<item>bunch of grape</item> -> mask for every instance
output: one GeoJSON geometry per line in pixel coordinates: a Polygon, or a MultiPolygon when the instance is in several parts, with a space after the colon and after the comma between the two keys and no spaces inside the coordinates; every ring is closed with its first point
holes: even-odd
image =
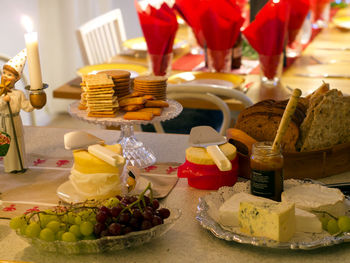
{"type": "Polygon", "coordinates": [[[346,216],[341,216],[337,218],[327,213],[324,213],[320,219],[322,224],[322,228],[327,231],[332,235],[340,234],[344,232],[349,232],[350,230],[350,217],[346,216]]]}
{"type": "Polygon", "coordinates": [[[116,200],[114,200],[115,205],[108,205],[100,207],[96,215],[96,220],[97,222],[94,227],[94,233],[96,237],[125,235],[130,232],[135,231],[146,230],[158,225],[163,224],[165,219],[170,216],[170,211],[166,208],[159,208],[159,203],[157,199],[151,199],[146,196],[139,198],[135,196],[124,196],[126,197],[117,196],[116,200]]]}
{"type": "Polygon", "coordinates": [[[157,225],[163,224],[165,219],[170,216],[170,211],[165,208],[159,208],[159,201],[152,198],[152,192],[150,185],[138,196],[122,196],[113,197],[101,203],[93,202],[86,202],[65,207],[60,205],[54,209],[36,212],[36,211],[12,218],[9,225],[13,229],[19,230],[22,235],[32,238],[39,238],[45,241],[51,241],[60,240],[70,242],[74,242],[80,240],[87,240],[99,238],[105,236],[112,236],[123,235],[133,231],[145,230],[157,225]],[[150,190],[150,197],[145,195],[147,190],[150,190]]]}

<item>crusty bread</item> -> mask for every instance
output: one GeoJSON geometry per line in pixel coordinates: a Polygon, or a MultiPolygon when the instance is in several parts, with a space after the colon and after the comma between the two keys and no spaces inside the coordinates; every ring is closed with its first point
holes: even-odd
{"type": "MultiPolygon", "coordinates": [[[[273,141],[275,137],[286,106],[289,101],[284,101],[264,100],[253,105],[243,110],[239,115],[236,123],[235,128],[242,130],[255,139],[259,141],[273,141]]],[[[285,135],[282,140],[281,145],[284,150],[290,152],[295,152],[296,150],[295,146],[299,136],[299,127],[305,117],[306,108],[303,103],[299,103],[292,117],[292,120],[288,127],[285,135]]]]}
{"type": "MultiPolygon", "coordinates": [[[[276,135],[282,116],[282,115],[270,113],[258,112],[249,115],[244,118],[241,118],[239,122],[237,121],[235,128],[242,130],[252,137],[258,141],[273,141],[276,135]]],[[[299,136],[299,128],[297,124],[293,121],[291,121],[283,138],[281,143],[281,147],[288,152],[296,152],[295,145],[297,140],[299,136]]]]}
{"type": "Polygon", "coordinates": [[[301,151],[307,151],[325,148],[342,143],[350,142],[350,97],[345,97],[335,89],[333,89],[324,94],[319,94],[310,98],[310,104],[307,112],[306,117],[300,127],[300,136],[296,147],[301,151]]]}

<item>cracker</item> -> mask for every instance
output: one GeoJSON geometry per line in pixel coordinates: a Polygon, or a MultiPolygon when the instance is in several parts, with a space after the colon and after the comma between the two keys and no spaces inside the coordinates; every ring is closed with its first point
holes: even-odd
{"type": "Polygon", "coordinates": [[[143,104],[139,104],[137,105],[128,105],[121,108],[121,110],[126,111],[136,111],[144,108],[144,105],[143,104]]]}
{"type": "Polygon", "coordinates": [[[151,108],[155,107],[157,108],[161,107],[161,108],[165,107],[169,107],[169,105],[166,101],[160,100],[150,100],[145,103],[145,107],[147,108],[151,108]]]}
{"type": "Polygon", "coordinates": [[[160,116],[163,110],[163,108],[143,108],[138,111],[140,112],[150,112],[155,116],[160,116]]]}
{"type": "Polygon", "coordinates": [[[119,104],[120,104],[121,107],[128,105],[139,104],[143,104],[147,101],[142,97],[133,97],[131,98],[127,98],[120,100],[119,104]]]}
{"type": "Polygon", "coordinates": [[[153,114],[149,112],[128,112],[124,114],[123,118],[127,120],[143,120],[148,121],[153,119],[153,114]]]}

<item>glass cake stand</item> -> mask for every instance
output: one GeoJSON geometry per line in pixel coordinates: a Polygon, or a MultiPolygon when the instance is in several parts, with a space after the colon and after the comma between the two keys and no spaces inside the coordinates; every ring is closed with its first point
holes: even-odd
{"type": "Polygon", "coordinates": [[[183,109],[181,104],[174,100],[168,99],[169,107],[163,109],[161,116],[156,116],[151,121],[131,120],[124,120],[123,118],[124,112],[117,113],[116,117],[110,118],[87,117],[87,111],[78,109],[79,101],[74,102],[70,105],[68,110],[71,116],[86,122],[106,127],[116,127],[120,126],[121,133],[117,143],[121,144],[123,148],[123,154],[127,161],[133,166],[142,168],[150,166],[156,162],[156,157],[152,150],[147,147],[134,136],[134,129],[133,125],[137,125],[155,123],[172,119],[178,116],[183,109]]]}

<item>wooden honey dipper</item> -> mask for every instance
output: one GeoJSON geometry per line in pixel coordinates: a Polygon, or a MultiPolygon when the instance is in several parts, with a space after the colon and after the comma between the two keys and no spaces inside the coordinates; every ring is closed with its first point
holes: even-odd
{"type": "Polygon", "coordinates": [[[289,100],[285,110],[278,128],[276,136],[273,143],[272,148],[273,151],[277,151],[278,147],[280,144],[289,124],[291,120],[291,117],[294,113],[296,109],[298,103],[299,97],[300,97],[302,93],[300,89],[294,89],[294,90],[290,99],[289,100]]]}

